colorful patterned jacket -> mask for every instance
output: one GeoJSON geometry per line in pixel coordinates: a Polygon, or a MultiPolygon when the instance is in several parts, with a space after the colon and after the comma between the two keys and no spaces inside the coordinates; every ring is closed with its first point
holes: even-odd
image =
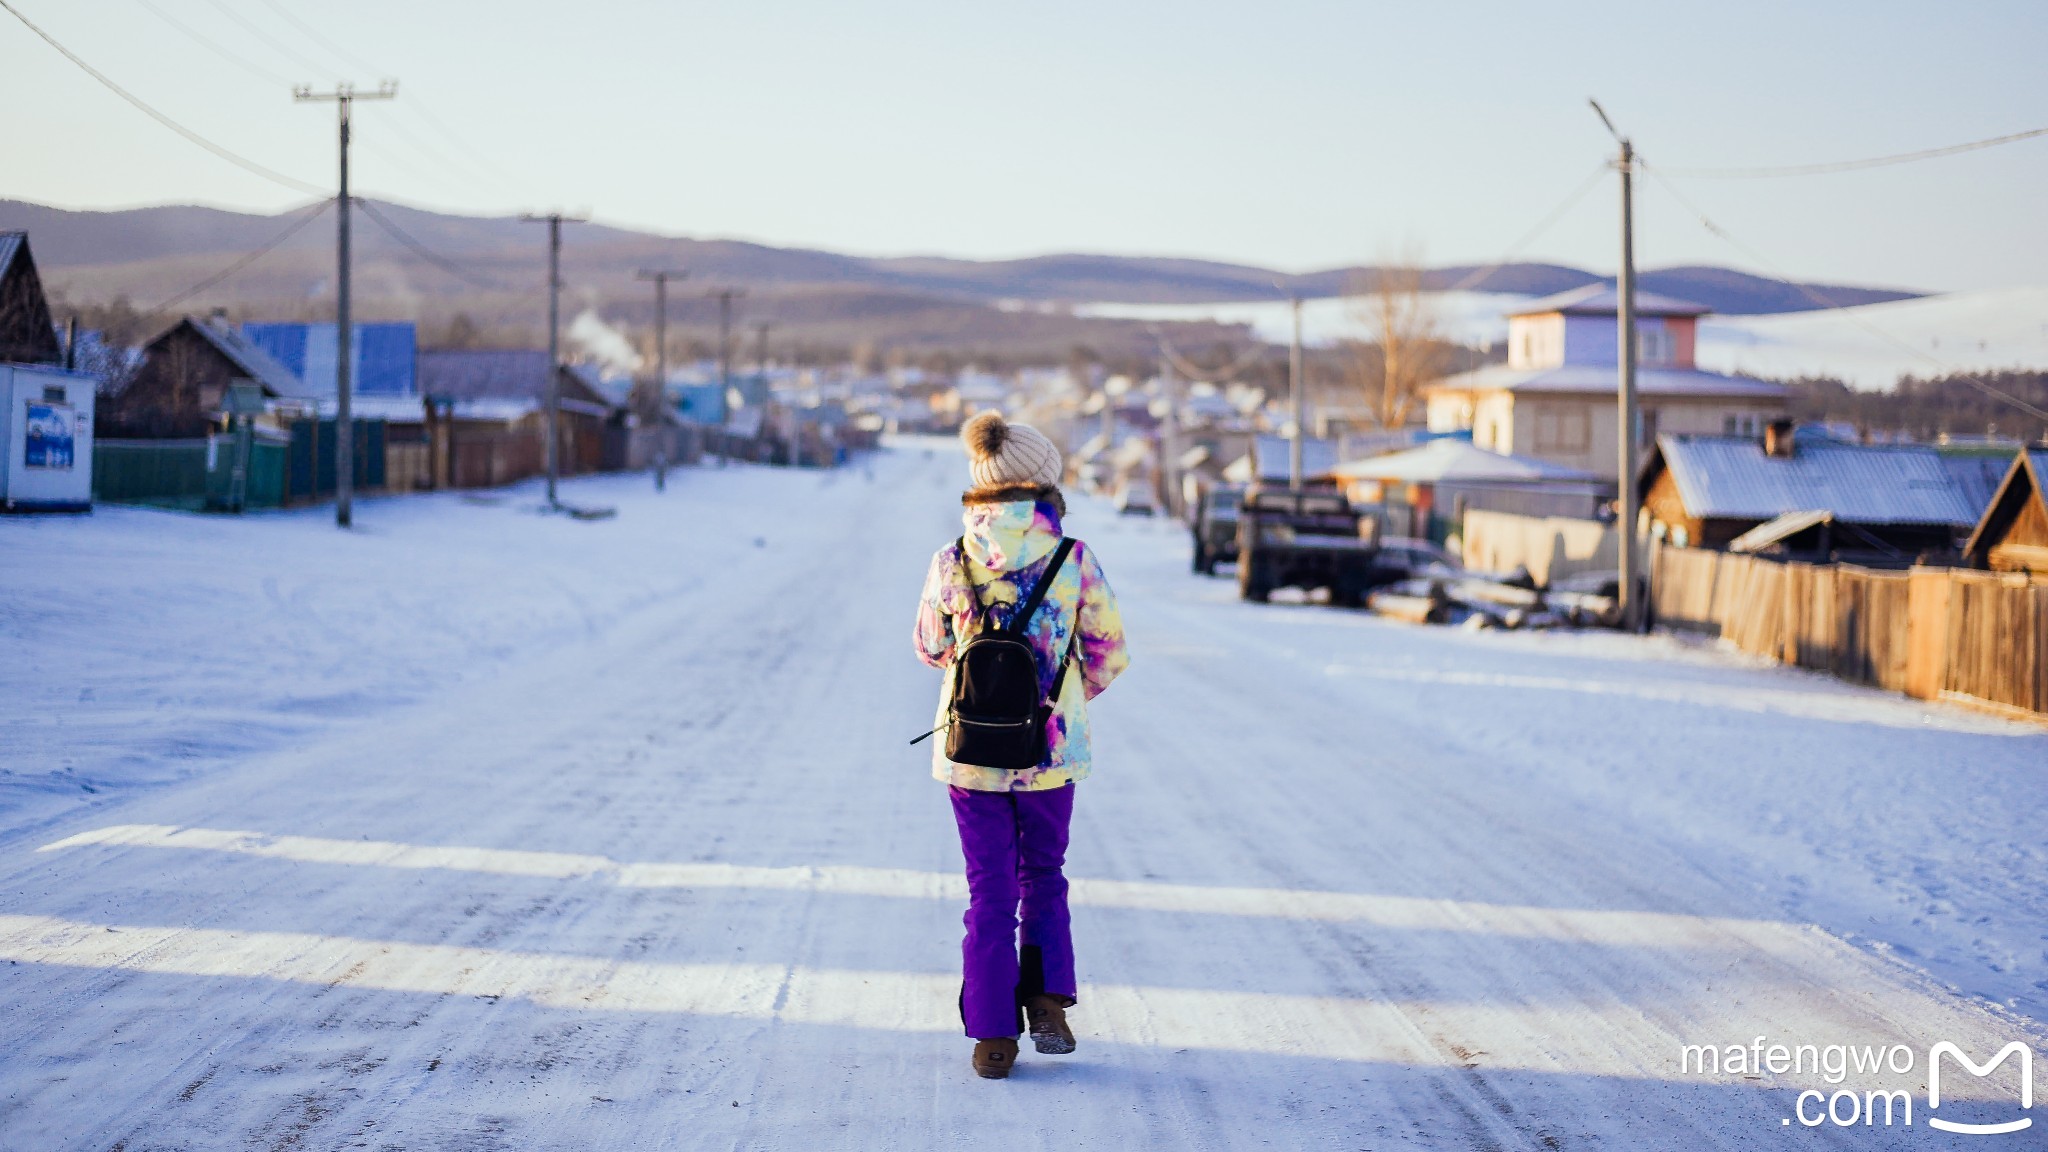
{"type": "MultiPolygon", "coordinates": [[[[1121,619],[1113,595],[1092,550],[1077,541],[1026,632],[1040,657],[1041,691],[1049,692],[1069,643],[1078,628],[1077,663],[1070,668],[1050,722],[1048,758],[1038,768],[1015,772],[953,763],[946,758],[943,732],[934,737],[934,778],[967,789],[985,791],[1053,789],[1088,777],[1092,761],[1086,703],[1106,688],[1129,663],[1121,619]]],[[[966,558],[954,542],[934,554],[922,594],[914,632],[915,652],[926,664],[946,670],[935,724],[942,724],[951,691],[955,648],[983,624],[987,606],[996,606],[995,622],[1001,625],[1037,580],[1061,535],[1060,517],[1049,503],[1021,500],[968,506],[964,513],[966,558]]]]}

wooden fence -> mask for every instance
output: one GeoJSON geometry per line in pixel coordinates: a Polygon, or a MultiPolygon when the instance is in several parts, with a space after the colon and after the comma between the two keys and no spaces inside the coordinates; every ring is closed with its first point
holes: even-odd
{"type": "Polygon", "coordinates": [[[1782,563],[1744,555],[1660,546],[1653,550],[1651,607],[1658,624],[1720,635],[1744,651],[1926,699],[1946,699],[2048,719],[2048,584],[2023,575],[1918,567],[1908,572],[1876,571],[1853,566],[1782,563]]]}

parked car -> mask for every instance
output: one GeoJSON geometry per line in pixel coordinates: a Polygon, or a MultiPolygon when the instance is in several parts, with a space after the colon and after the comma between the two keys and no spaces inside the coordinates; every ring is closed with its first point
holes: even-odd
{"type": "Polygon", "coordinates": [[[1192,510],[1190,529],[1193,540],[1192,567],[1197,574],[1213,575],[1218,562],[1234,562],[1237,557],[1237,538],[1239,514],[1244,494],[1243,485],[1214,485],[1204,492],[1192,510]]]}
{"type": "Polygon", "coordinates": [[[1306,488],[1298,491],[1282,487],[1255,486],[1246,491],[1238,520],[1238,579],[1240,595],[1244,600],[1265,601],[1276,587],[1327,588],[1333,604],[1360,606],[1371,588],[1378,547],[1379,517],[1352,506],[1342,493],[1332,488],[1306,488]]]}
{"type": "Polygon", "coordinates": [[[1118,485],[1113,501],[1114,506],[1120,515],[1134,515],[1151,516],[1155,514],[1156,508],[1153,493],[1149,484],[1139,481],[1125,480],[1118,485]]]}

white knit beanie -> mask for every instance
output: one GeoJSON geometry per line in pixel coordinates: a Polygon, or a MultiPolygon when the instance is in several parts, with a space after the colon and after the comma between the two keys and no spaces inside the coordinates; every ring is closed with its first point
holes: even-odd
{"type": "Polygon", "coordinates": [[[1007,423],[999,412],[987,411],[974,416],[962,428],[962,438],[967,448],[973,487],[979,489],[1012,486],[1053,486],[1059,483],[1062,473],[1062,459],[1059,451],[1047,437],[1029,425],[1007,423]]]}

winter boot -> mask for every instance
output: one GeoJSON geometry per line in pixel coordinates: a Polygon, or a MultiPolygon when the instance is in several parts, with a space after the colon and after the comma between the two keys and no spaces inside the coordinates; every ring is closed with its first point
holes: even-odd
{"type": "Polygon", "coordinates": [[[1069,1054],[1076,1050],[1076,1040],[1066,1020],[1065,1011],[1067,1005],[1065,998],[1046,994],[1027,996],[1024,1003],[1030,1034],[1037,1052],[1044,1054],[1069,1054]]]}
{"type": "Polygon", "coordinates": [[[977,1040],[972,1059],[974,1069],[981,1078],[999,1079],[1007,1077],[1015,1063],[1019,1047],[1016,1039],[1008,1037],[977,1040]]]}

